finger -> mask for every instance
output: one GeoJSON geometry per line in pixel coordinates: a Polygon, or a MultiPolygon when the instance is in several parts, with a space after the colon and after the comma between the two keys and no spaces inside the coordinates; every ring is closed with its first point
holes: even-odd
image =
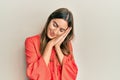
{"type": "Polygon", "coordinates": [[[64,34],[56,38],[55,41],[56,43],[61,42],[63,42],[65,38],[66,38],[72,28],[73,27],[69,27],[64,34]]]}
{"type": "Polygon", "coordinates": [[[72,28],[70,28],[72,27],[68,28],[64,34],[65,35],[62,35],[61,41],[65,41],[64,40],[68,35],[72,28]]]}
{"type": "Polygon", "coordinates": [[[69,27],[64,34],[64,37],[66,37],[69,33],[71,31],[72,27],[69,27]]]}

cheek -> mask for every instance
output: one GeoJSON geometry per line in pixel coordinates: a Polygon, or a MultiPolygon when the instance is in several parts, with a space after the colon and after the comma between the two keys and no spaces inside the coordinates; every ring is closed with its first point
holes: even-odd
{"type": "Polygon", "coordinates": [[[65,33],[63,32],[59,32],[58,35],[59,36],[63,35],[65,33]]]}
{"type": "Polygon", "coordinates": [[[54,27],[52,25],[48,25],[47,33],[48,33],[49,35],[50,31],[54,31],[54,27]]]}
{"type": "Polygon", "coordinates": [[[51,30],[53,30],[53,27],[50,25],[49,24],[47,31],[48,32],[51,30]]]}
{"type": "Polygon", "coordinates": [[[55,27],[51,24],[47,27],[50,29],[54,29],[55,27]]]}

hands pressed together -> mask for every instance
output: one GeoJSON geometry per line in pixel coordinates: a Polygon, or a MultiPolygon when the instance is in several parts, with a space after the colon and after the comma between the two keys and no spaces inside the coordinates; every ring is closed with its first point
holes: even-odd
{"type": "Polygon", "coordinates": [[[61,35],[55,38],[48,42],[53,46],[58,47],[60,47],[60,46],[65,39],[69,33],[71,31],[72,27],[68,27],[66,31],[61,35]]]}
{"type": "Polygon", "coordinates": [[[43,54],[43,57],[47,65],[48,65],[50,58],[52,48],[55,47],[56,52],[58,57],[59,62],[62,64],[62,62],[64,55],[60,47],[60,46],[65,39],[69,33],[71,31],[72,27],[68,27],[66,31],[61,35],[60,36],[53,39],[48,42],[48,44],[47,44],[43,54]]]}

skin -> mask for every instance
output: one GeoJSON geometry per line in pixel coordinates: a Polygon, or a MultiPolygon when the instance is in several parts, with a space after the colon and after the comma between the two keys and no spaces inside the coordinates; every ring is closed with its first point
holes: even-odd
{"type": "Polygon", "coordinates": [[[58,60],[60,63],[61,65],[62,63],[62,62],[64,55],[60,47],[60,46],[65,39],[72,28],[70,27],[68,27],[67,21],[66,21],[63,19],[52,19],[49,24],[48,26],[47,33],[48,38],[52,39],[47,43],[47,44],[43,54],[43,57],[47,65],[48,65],[50,58],[51,52],[53,47],[55,47],[56,53],[57,51],[58,60]]]}

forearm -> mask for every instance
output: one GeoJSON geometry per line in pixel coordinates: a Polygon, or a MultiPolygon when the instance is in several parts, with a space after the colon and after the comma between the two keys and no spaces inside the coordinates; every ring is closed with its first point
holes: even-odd
{"type": "Polygon", "coordinates": [[[52,49],[52,46],[48,43],[46,46],[46,47],[43,53],[43,58],[45,61],[47,66],[49,62],[52,49]]]}
{"type": "Polygon", "coordinates": [[[55,47],[59,61],[62,65],[62,62],[64,55],[60,47],[59,46],[55,46],[55,47]]]}

